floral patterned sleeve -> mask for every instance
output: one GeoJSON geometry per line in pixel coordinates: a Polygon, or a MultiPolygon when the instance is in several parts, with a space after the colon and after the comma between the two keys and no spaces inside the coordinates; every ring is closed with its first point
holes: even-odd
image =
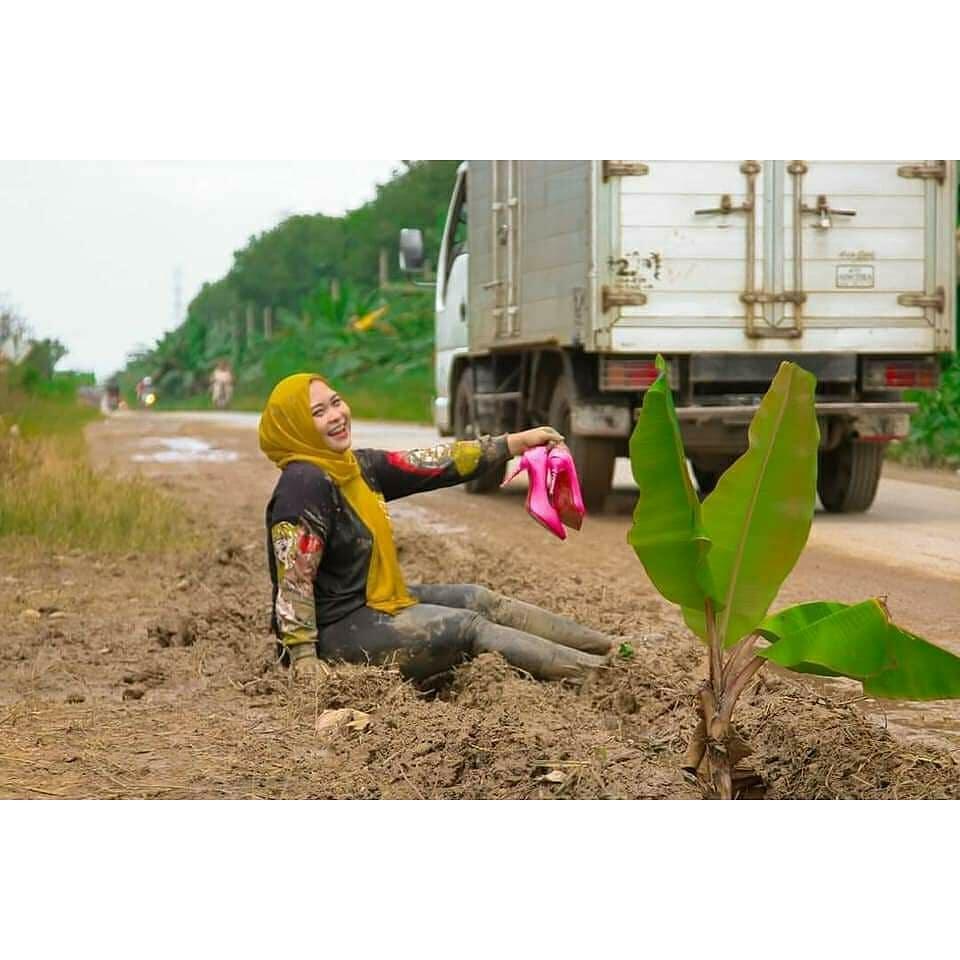
{"type": "Polygon", "coordinates": [[[285,521],[274,524],[270,531],[277,565],[277,590],[275,604],[275,614],[282,642],[289,647],[299,644],[316,642],[317,635],[314,581],[322,558],[325,541],[325,527],[320,518],[306,511],[297,524],[285,521]]]}
{"type": "Polygon", "coordinates": [[[510,457],[507,445],[507,434],[494,437],[484,435],[475,440],[453,440],[427,448],[399,451],[366,450],[357,452],[359,456],[363,455],[381,487],[385,500],[392,500],[413,494],[461,484],[508,461],[510,457]]]}

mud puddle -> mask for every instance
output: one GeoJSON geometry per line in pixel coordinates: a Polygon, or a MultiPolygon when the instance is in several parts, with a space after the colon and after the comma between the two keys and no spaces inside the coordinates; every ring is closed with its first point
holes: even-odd
{"type": "Polygon", "coordinates": [[[151,451],[131,454],[131,461],[141,463],[187,463],[194,462],[223,463],[236,461],[239,457],[236,451],[218,448],[198,438],[185,436],[173,437],[146,437],[138,445],[151,451]]]}

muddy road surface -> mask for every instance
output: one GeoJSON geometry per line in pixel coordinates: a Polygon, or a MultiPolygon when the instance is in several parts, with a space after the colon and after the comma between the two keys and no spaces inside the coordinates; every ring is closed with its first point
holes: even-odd
{"type": "MultiPolygon", "coordinates": [[[[582,686],[536,683],[489,654],[459,668],[435,690],[417,690],[390,670],[340,666],[311,686],[293,682],[276,662],[268,629],[269,585],[264,552],[263,510],[278,473],[258,452],[253,414],[130,414],[95,424],[87,435],[95,463],[119,471],[139,470],[169,492],[194,520],[199,546],[176,553],[109,556],[19,549],[2,551],[0,609],[8,628],[0,647],[0,797],[570,797],[697,797],[676,769],[693,725],[693,697],[703,674],[703,648],[687,635],[676,612],[658,598],[624,539],[635,498],[625,461],[604,515],[588,517],[581,532],[557,542],[525,514],[523,482],[493,496],[473,496],[451,488],[391,504],[402,564],[410,582],[476,582],[573,617],[635,647],[632,659],[617,659],[582,686]]],[[[748,761],[765,783],[767,797],[951,797],[960,794],[960,709],[949,703],[910,705],[864,701],[853,682],[811,682],[767,669],[744,697],[738,724],[755,751],[748,761]]],[[[874,511],[860,518],[817,515],[808,549],[781,593],[784,604],[814,597],[853,601],[883,593],[899,623],[960,653],[960,489],[901,471],[883,482],[874,511]]],[[[392,424],[355,423],[354,444],[399,449],[437,442],[429,428],[392,424]]]]}

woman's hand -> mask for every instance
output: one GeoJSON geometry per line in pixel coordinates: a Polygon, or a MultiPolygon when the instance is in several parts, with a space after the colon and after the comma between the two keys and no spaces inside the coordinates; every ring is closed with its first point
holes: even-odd
{"type": "Polygon", "coordinates": [[[538,446],[546,445],[551,447],[564,442],[564,437],[551,427],[547,426],[541,426],[518,433],[508,434],[507,441],[509,451],[512,456],[517,456],[528,450],[538,446]]]}

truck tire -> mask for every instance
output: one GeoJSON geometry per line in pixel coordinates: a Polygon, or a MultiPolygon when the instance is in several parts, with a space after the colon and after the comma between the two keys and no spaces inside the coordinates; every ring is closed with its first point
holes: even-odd
{"type": "Polygon", "coordinates": [[[548,423],[562,434],[575,462],[584,504],[588,510],[600,512],[605,500],[611,489],[617,451],[617,439],[574,435],[571,431],[571,400],[573,392],[565,378],[561,377],[553,392],[548,414],[548,423]]]}
{"type": "Polygon", "coordinates": [[[860,441],[854,438],[846,438],[835,450],[821,452],[819,456],[817,488],[823,507],[830,512],[842,513],[865,512],[871,505],[875,497],[881,473],[886,444],[860,441]]]}
{"type": "MultiPolygon", "coordinates": [[[[472,411],[473,407],[472,401],[473,395],[472,378],[469,369],[464,371],[458,383],[455,396],[453,426],[456,439],[475,439],[479,434],[473,421],[472,411]]],[[[506,475],[506,462],[485,472],[463,484],[463,488],[470,494],[486,494],[498,490],[506,475]]]]}

